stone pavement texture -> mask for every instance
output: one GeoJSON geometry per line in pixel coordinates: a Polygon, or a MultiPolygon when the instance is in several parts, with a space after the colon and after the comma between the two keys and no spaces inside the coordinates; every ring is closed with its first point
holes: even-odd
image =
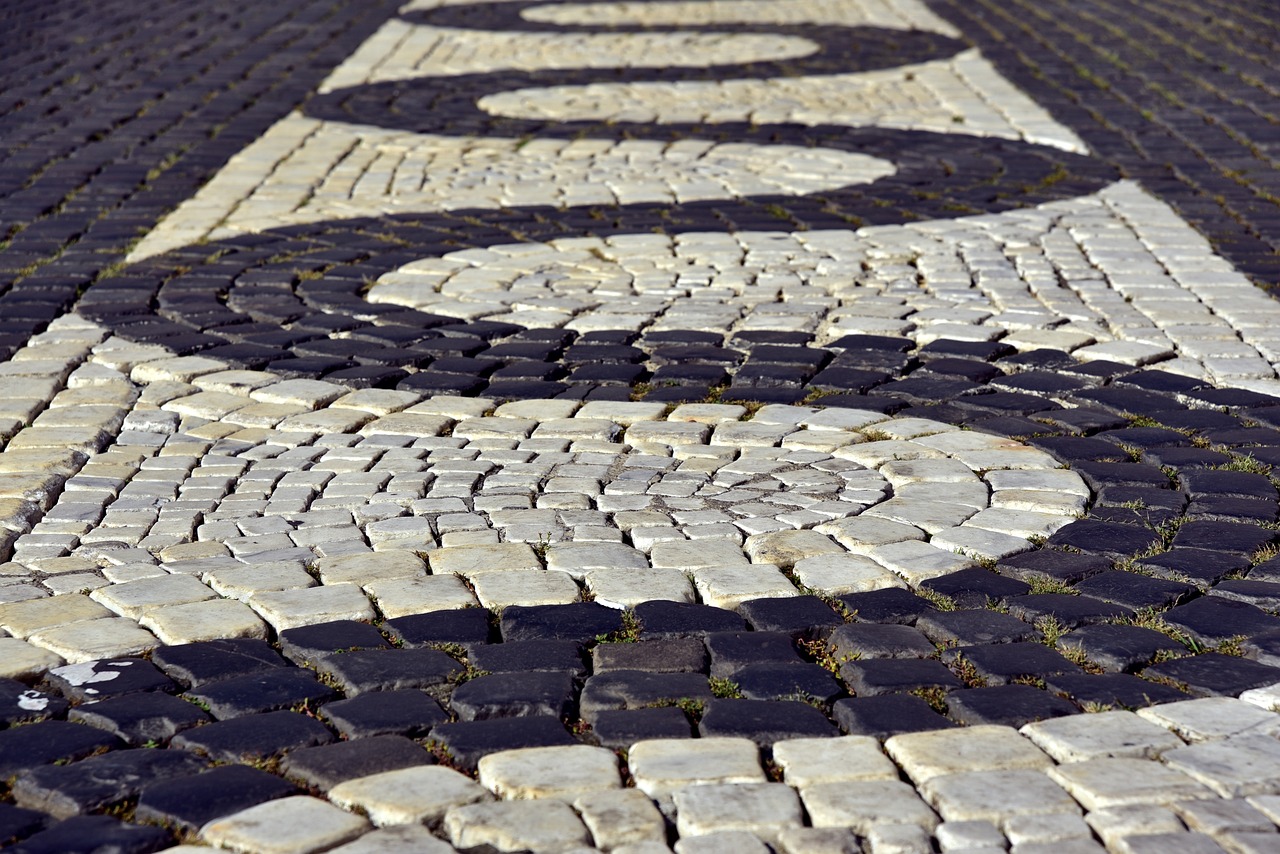
{"type": "Polygon", "coordinates": [[[1156,0],[699,0],[638,3],[462,2],[88,3],[57,0],[12,15],[0,67],[0,351],[0,846],[23,852],[728,852],[1271,852],[1280,850],[1280,310],[1277,23],[1266,4],[1156,0]]]}

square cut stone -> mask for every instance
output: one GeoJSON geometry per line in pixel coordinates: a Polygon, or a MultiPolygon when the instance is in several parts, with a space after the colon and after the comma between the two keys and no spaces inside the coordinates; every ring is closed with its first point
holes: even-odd
{"type": "Polygon", "coordinates": [[[450,809],[444,818],[444,827],[453,845],[463,849],[480,848],[487,845],[499,851],[567,851],[579,847],[589,847],[591,840],[588,830],[571,808],[563,802],[553,801],[509,801],[471,804],[450,809]]]}
{"type": "Polygon", "coordinates": [[[452,769],[441,766],[419,766],[380,773],[343,782],[331,789],[327,795],[332,802],[346,809],[363,811],[374,825],[381,827],[408,824],[437,824],[450,808],[493,799],[492,795],[483,787],[468,777],[452,769]]]}
{"type": "Polygon", "coordinates": [[[121,657],[142,653],[159,645],[158,640],[149,632],[141,628],[132,619],[110,618],[61,625],[35,633],[28,638],[30,642],[63,658],[67,663],[72,664],[101,659],[121,657]]]}
{"type": "Polygon", "coordinates": [[[702,567],[694,570],[694,582],[703,603],[728,610],[734,610],[744,601],[762,598],[781,598],[798,596],[799,592],[785,575],[775,566],[767,564],[746,564],[714,567],[702,567]]]}
{"type": "Polygon", "coordinates": [[[606,851],[625,846],[636,846],[648,843],[661,846],[661,850],[666,850],[666,826],[664,818],[653,802],[643,793],[635,789],[608,789],[582,795],[573,804],[592,834],[596,847],[606,851]]]}
{"type": "Polygon", "coordinates": [[[431,552],[429,558],[432,574],[439,575],[459,574],[472,580],[482,574],[501,571],[542,570],[542,565],[532,547],[526,543],[500,543],[502,544],[442,547],[431,552]]]}
{"type": "Polygon", "coordinates": [[[801,788],[801,796],[813,827],[848,827],[860,836],[866,836],[876,825],[897,824],[913,825],[931,832],[938,822],[937,815],[917,794],[911,786],[899,780],[868,780],[819,783],[801,788]]]}
{"type": "Polygon", "coordinates": [[[475,595],[484,608],[503,608],[510,605],[534,606],[539,605],[568,604],[579,600],[580,592],[577,584],[567,574],[538,569],[480,573],[472,578],[475,595]]]}
{"type": "Polygon", "coordinates": [[[1231,697],[1211,697],[1165,704],[1139,709],[1137,714],[1174,732],[1187,742],[1195,742],[1248,733],[1257,733],[1280,736],[1280,715],[1265,710],[1231,697]]]}
{"type": "Polygon", "coordinates": [[[357,586],[349,583],[303,589],[276,591],[254,594],[247,603],[278,632],[292,628],[342,620],[373,620],[376,616],[373,607],[357,586]]]}
{"type": "Polygon", "coordinates": [[[193,576],[184,574],[175,574],[150,577],[97,589],[90,593],[90,597],[111,609],[121,616],[137,619],[152,610],[215,598],[214,592],[193,576]]]}
{"type": "Polygon", "coordinates": [[[971,559],[917,540],[907,540],[871,548],[867,553],[873,560],[902,577],[914,587],[928,580],[975,566],[971,559]]]}
{"type": "Polygon", "coordinates": [[[746,783],[767,782],[760,762],[759,749],[753,741],[743,738],[711,737],[692,740],[664,739],[641,741],[634,744],[628,755],[628,765],[637,788],[653,798],[668,795],[686,786],[716,783],[746,783]]]}
{"type": "Polygon", "coordinates": [[[656,542],[650,551],[650,561],[655,568],[671,568],[683,571],[695,570],[706,567],[745,565],[750,562],[738,544],[725,540],[700,540],[696,541],[676,540],[656,542]]]}
{"type": "Polygon", "coordinates": [[[639,569],[613,567],[590,570],[586,576],[587,587],[597,602],[610,607],[624,609],[633,607],[643,602],[659,600],[691,603],[696,601],[694,587],[685,574],[677,570],[649,568],[639,569]]]}
{"type": "Polygon", "coordinates": [[[204,572],[200,578],[221,596],[246,601],[256,593],[313,587],[317,585],[316,580],[300,566],[284,563],[232,565],[204,572]]]}
{"type": "Polygon", "coordinates": [[[324,850],[355,839],[370,828],[363,818],[340,809],[320,799],[307,796],[296,796],[269,801],[206,824],[200,831],[200,838],[215,846],[255,854],[298,854],[324,850]]]}
{"type": "Polygon", "coordinates": [[[892,587],[907,587],[901,577],[867,557],[859,554],[844,553],[824,555],[802,559],[796,562],[793,571],[798,581],[807,587],[835,596],[853,593],[860,593],[892,587]]]}
{"type": "MultiPolygon", "coordinates": [[[[1173,808],[1191,830],[1202,832],[1218,837],[1225,833],[1238,832],[1258,832],[1275,833],[1276,827],[1269,817],[1242,798],[1234,799],[1202,800],[1185,801],[1174,804],[1173,808]]],[[[1280,843],[1280,836],[1272,839],[1272,843],[1280,843]]]]}
{"type": "Polygon", "coordinates": [[[1070,813],[1033,814],[1012,816],[1005,821],[1003,826],[1010,842],[1013,846],[1042,845],[1048,846],[1087,840],[1089,845],[1094,845],[1090,828],[1078,811],[1070,813]]]}
{"type": "Polygon", "coordinates": [[[783,530],[753,535],[747,538],[744,548],[754,563],[772,564],[784,569],[792,568],[797,561],[828,554],[844,554],[845,550],[825,535],[814,530],[783,530]]]}
{"type": "Polygon", "coordinates": [[[239,600],[213,599],[204,601],[152,609],[140,620],[140,626],[151,630],[164,645],[177,645],[228,638],[266,638],[267,632],[266,626],[253,610],[239,600]]]}
{"type": "Polygon", "coordinates": [[[461,578],[450,575],[435,575],[422,577],[387,579],[366,584],[364,590],[376,601],[378,609],[387,619],[434,611],[476,607],[480,604],[461,578]]]}
{"type": "Polygon", "coordinates": [[[674,793],[673,799],[677,813],[677,827],[680,837],[685,838],[727,831],[747,831],[767,842],[776,842],[778,833],[785,828],[803,826],[804,820],[799,797],[791,787],[778,783],[716,783],[686,787],[674,793]]]}
{"type": "Polygon", "coordinates": [[[1000,824],[1013,817],[1021,815],[1053,813],[1079,814],[1080,809],[1072,798],[1041,771],[1027,770],[1004,770],[960,773],[930,778],[921,788],[924,798],[948,821],[969,821],[982,820],[1000,824]]]}
{"type": "Polygon", "coordinates": [[[1049,776],[1072,795],[1088,811],[1140,804],[1168,804],[1180,800],[1215,797],[1211,790],[1181,772],[1149,760],[1122,758],[1102,758],[1056,766],[1048,771],[1049,776]]]}
{"type": "Polygon", "coordinates": [[[554,799],[572,801],[581,795],[622,787],[617,757],[611,750],[584,745],[530,748],[492,753],[480,759],[478,766],[480,784],[505,800],[554,799]]]}
{"type": "Polygon", "coordinates": [[[1073,762],[1109,757],[1124,757],[1146,759],[1157,759],[1161,753],[1184,746],[1182,740],[1168,730],[1129,711],[1107,711],[1088,715],[1073,715],[1027,724],[1019,731],[1060,763],[1073,762]]]}
{"type": "Polygon", "coordinates": [[[0,638],[0,677],[29,683],[46,671],[63,663],[61,657],[47,650],[39,648],[19,638],[0,638]]]}
{"type": "Polygon", "coordinates": [[[1044,769],[1052,766],[1052,759],[1011,727],[982,725],[956,729],[901,734],[888,739],[885,744],[886,751],[918,786],[936,776],[965,772],[993,770],[1044,769]]]}
{"type": "Polygon", "coordinates": [[[92,599],[87,595],[77,593],[39,599],[27,600],[0,605],[0,627],[15,637],[25,638],[36,632],[71,623],[77,623],[115,616],[112,611],[92,599]]]}
{"type": "Polygon", "coordinates": [[[350,392],[344,385],[315,380],[296,379],[283,381],[255,389],[249,393],[254,400],[265,403],[304,405],[313,409],[330,403],[350,392]]]}
{"type": "Polygon", "coordinates": [[[452,419],[445,416],[403,411],[384,415],[363,425],[359,432],[364,435],[381,435],[408,436],[416,438],[438,436],[455,423],[452,419]]]}
{"type": "Polygon", "coordinates": [[[819,783],[864,780],[899,780],[898,769],[883,752],[877,739],[863,736],[845,736],[834,738],[795,739],[776,742],[773,747],[773,758],[783,770],[785,783],[800,788],[819,783]]]}
{"type": "Polygon", "coordinates": [[[592,570],[646,570],[651,567],[644,553],[630,546],[618,543],[561,542],[550,544],[546,550],[547,569],[565,572],[580,581],[592,570]]]}
{"type": "Polygon", "coordinates": [[[426,561],[411,552],[403,550],[385,552],[372,552],[346,555],[326,556],[319,558],[318,567],[322,582],[326,585],[342,583],[351,583],[363,586],[380,580],[414,578],[426,576],[426,561]]]}
{"type": "Polygon", "coordinates": [[[1166,752],[1162,758],[1169,768],[1180,771],[1212,789],[1224,798],[1241,798],[1251,795],[1273,794],[1280,791],[1280,741],[1268,735],[1239,735],[1225,739],[1195,744],[1166,752]]]}
{"type": "Polygon", "coordinates": [[[1089,811],[1085,818],[1086,822],[1102,840],[1109,851],[1122,850],[1126,837],[1144,836],[1185,831],[1185,827],[1173,810],[1164,806],[1142,804],[1094,810],[1089,811]]]}

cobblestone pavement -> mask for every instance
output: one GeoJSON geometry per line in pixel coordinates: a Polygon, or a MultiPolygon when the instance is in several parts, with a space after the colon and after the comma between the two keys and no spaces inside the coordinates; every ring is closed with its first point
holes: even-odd
{"type": "Polygon", "coordinates": [[[1280,849],[1280,329],[1276,148],[1276,21],[1262,3],[721,0],[633,3],[150,3],[104,9],[68,0],[25,11],[3,37],[0,348],[0,843],[16,851],[653,852],[1266,852],[1280,849]]]}

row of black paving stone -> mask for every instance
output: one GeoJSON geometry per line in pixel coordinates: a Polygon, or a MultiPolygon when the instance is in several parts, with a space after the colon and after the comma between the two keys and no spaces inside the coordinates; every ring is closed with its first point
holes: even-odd
{"type": "Polygon", "coordinates": [[[1216,251],[1271,292],[1280,281],[1280,147],[1275,140],[1280,117],[1280,18],[1270,0],[1206,0],[1194,3],[1168,0],[924,0],[930,9],[958,27],[1002,73],[1086,141],[1094,153],[1167,202],[1212,242],[1216,251]]]}
{"type": "Polygon", "coordinates": [[[48,0],[8,8],[0,39],[0,357],[5,358],[72,305],[86,286],[121,262],[132,244],[210,178],[227,160],[305,100],[325,76],[392,14],[398,4],[389,0],[349,3],[334,0],[284,0],[267,4],[243,0],[197,5],[176,0],[103,4],[86,0],[48,0]]]}

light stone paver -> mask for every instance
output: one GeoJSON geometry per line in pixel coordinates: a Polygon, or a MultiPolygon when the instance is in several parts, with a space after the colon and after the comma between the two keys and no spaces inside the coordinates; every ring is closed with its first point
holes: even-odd
{"type": "Polygon", "coordinates": [[[1089,715],[1064,717],[1027,724],[1020,731],[1055,760],[1064,763],[1110,757],[1156,759],[1163,753],[1183,747],[1185,743],[1173,733],[1131,712],[1123,711],[1106,711],[1089,715]]]}
{"type": "Polygon", "coordinates": [[[376,616],[370,602],[357,586],[350,584],[338,584],[329,586],[257,593],[250,597],[247,604],[278,632],[290,628],[340,620],[372,620],[376,616]]]}
{"type": "Polygon", "coordinates": [[[455,849],[446,842],[433,835],[425,826],[405,825],[378,830],[365,834],[354,841],[329,850],[334,854],[451,854],[455,849]]]}
{"type": "Polygon", "coordinates": [[[453,807],[489,800],[493,796],[478,783],[453,769],[437,766],[420,766],[381,773],[345,781],[332,788],[327,795],[332,802],[344,808],[363,811],[376,827],[387,827],[423,823],[436,824],[453,807]]]}
{"type": "Polygon", "coordinates": [[[365,592],[372,598],[381,614],[388,619],[420,613],[474,607],[480,605],[472,591],[461,578],[450,575],[433,575],[413,578],[396,578],[370,582],[364,586],[365,592]]]}
{"type": "Polygon", "coordinates": [[[501,608],[510,605],[542,605],[565,604],[579,600],[581,592],[576,583],[566,573],[535,569],[480,573],[471,578],[476,597],[482,606],[488,608],[501,608]]]}
{"type": "Polygon", "coordinates": [[[209,823],[199,830],[201,838],[215,846],[245,852],[261,852],[267,854],[303,854],[324,850],[355,839],[368,829],[368,823],[361,817],[344,811],[317,798],[297,796],[267,802],[209,823]]]}
{"type": "Polygon", "coordinates": [[[316,563],[322,583],[326,585],[348,583],[364,586],[377,581],[396,579],[410,579],[424,576],[426,572],[426,561],[410,552],[397,551],[321,557],[316,563]]]}
{"type": "Polygon", "coordinates": [[[588,829],[568,805],[559,801],[504,801],[493,803],[482,803],[451,807],[444,817],[444,827],[454,846],[464,848],[491,845],[499,850],[566,850],[576,845],[589,846],[591,839],[588,829]]]}
{"type": "Polygon", "coordinates": [[[944,730],[897,735],[887,740],[884,745],[887,753],[918,786],[935,777],[962,772],[1035,769],[1049,769],[1053,764],[1051,758],[1011,727],[983,725],[954,730],[944,730]]]}
{"type": "Polygon", "coordinates": [[[582,795],[621,787],[617,758],[613,752],[603,748],[580,745],[567,747],[531,748],[491,753],[478,762],[479,782],[503,800],[556,799],[570,802],[582,795]]]}
{"type": "Polygon", "coordinates": [[[192,576],[178,574],[152,577],[99,589],[89,593],[90,597],[111,609],[121,616],[138,619],[151,611],[213,598],[215,594],[211,589],[192,576]]]}
{"type": "Polygon", "coordinates": [[[921,786],[921,793],[946,821],[990,821],[1003,827],[1006,821],[1015,817],[1036,814],[1077,813],[1080,809],[1072,798],[1041,771],[1025,770],[1002,770],[965,772],[932,777],[921,786]]]}
{"type": "Polygon", "coordinates": [[[702,601],[716,607],[733,610],[747,600],[761,598],[786,598],[800,594],[778,567],[770,564],[751,564],[732,566],[713,566],[701,567],[693,571],[694,584],[702,601]]]}
{"type": "Polygon", "coordinates": [[[250,607],[239,601],[218,599],[155,608],[148,611],[139,621],[140,626],[151,631],[162,644],[175,645],[227,638],[267,638],[267,626],[250,607]]]}
{"type": "Polygon", "coordinates": [[[1182,772],[1210,788],[1224,798],[1240,798],[1250,795],[1275,794],[1280,791],[1280,742],[1268,735],[1237,735],[1224,739],[1194,744],[1166,752],[1161,758],[1168,767],[1182,772]]]}
{"type": "Polygon", "coordinates": [[[897,780],[871,780],[818,783],[803,788],[800,793],[812,824],[816,827],[849,827],[862,837],[878,826],[904,824],[930,831],[938,824],[938,817],[910,785],[897,780]]]}
{"type": "Polygon", "coordinates": [[[1179,800],[1215,797],[1212,791],[1189,776],[1155,761],[1125,758],[1100,758],[1056,766],[1048,770],[1048,775],[1089,811],[1125,806],[1146,804],[1163,805],[1179,800]]]}
{"type": "Polygon", "coordinates": [[[1170,729],[1188,743],[1254,733],[1274,735],[1280,734],[1280,716],[1262,710],[1250,704],[1228,697],[1212,697],[1169,703],[1138,710],[1139,716],[1170,729]]]}
{"type": "Polygon", "coordinates": [[[715,737],[686,741],[645,740],[635,743],[628,754],[628,767],[637,788],[653,798],[668,796],[686,786],[719,783],[764,783],[766,779],[755,743],[747,739],[715,737]]]}
{"type": "Polygon", "coordinates": [[[503,543],[505,544],[449,547],[438,549],[430,554],[429,561],[432,573],[438,575],[459,574],[473,580],[483,573],[503,571],[539,570],[543,567],[530,545],[522,543],[503,543]]]}
{"type": "Polygon", "coordinates": [[[799,798],[792,787],[777,783],[713,783],[686,787],[672,794],[677,814],[677,829],[682,838],[696,837],[713,833],[740,830],[749,832],[766,842],[774,842],[782,828],[803,826],[804,818],[799,798]]]}
{"type": "Polygon", "coordinates": [[[665,847],[666,837],[665,820],[652,801],[637,789],[607,789],[580,795],[572,805],[591,832],[596,847],[605,850],[647,844],[665,847]]]}
{"type": "Polygon", "coordinates": [[[157,638],[130,619],[112,617],[81,622],[63,624],[33,633],[27,638],[32,645],[45,649],[72,664],[99,659],[140,654],[157,646],[159,642],[157,638]]]}
{"type": "Polygon", "coordinates": [[[846,736],[832,739],[795,739],[777,742],[773,747],[773,759],[782,768],[785,782],[800,789],[818,783],[865,780],[897,780],[899,775],[897,768],[882,751],[878,741],[872,738],[859,736],[846,736]]]}

